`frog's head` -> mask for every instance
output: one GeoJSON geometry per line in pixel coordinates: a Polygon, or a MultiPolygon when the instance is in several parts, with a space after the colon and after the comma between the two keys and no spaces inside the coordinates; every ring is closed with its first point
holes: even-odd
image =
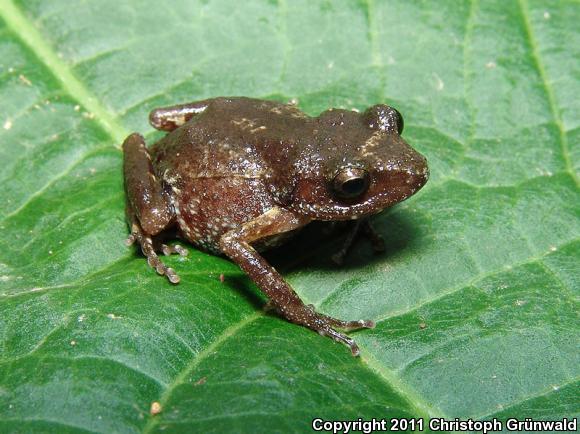
{"type": "Polygon", "coordinates": [[[429,173],[426,159],[406,143],[401,137],[403,129],[403,119],[398,111],[386,105],[376,105],[361,113],[343,110],[330,110],[323,113],[316,120],[313,144],[305,147],[295,164],[295,183],[289,208],[298,213],[320,220],[343,220],[352,219],[376,213],[406,199],[418,191],[427,181],[429,173]]]}

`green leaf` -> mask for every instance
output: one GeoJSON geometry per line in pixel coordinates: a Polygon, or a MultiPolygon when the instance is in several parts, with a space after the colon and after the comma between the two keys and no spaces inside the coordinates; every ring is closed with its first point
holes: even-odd
{"type": "Polygon", "coordinates": [[[518,418],[554,419],[579,416],[579,320],[580,194],[578,183],[580,144],[580,6],[575,0],[412,1],[181,1],[177,2],[0,0],[0,337],[0,432],[306,432],[313,418],[340,420],[403,417],[518,418]],[[234,264],[193,250],[188,258],[167,258],[183,279],[176,287],[154,273],[136,252],[123,246],[127,235],[119,144],[131,130],[146,133],[150,143],[160,136],[147,125],[147,112],[154,107],[222,95],[241,95],[282,100],[297,99],[301,108],[313,115],[331,106],[362,109],[377,102],[391,103],[406,116],[405,139],[428,157],[433,178],[419,194],[376,218],[376,225],[387,240],[388,252],[376,258],[362,242],[341,269],[332,266],[329,256],[340,239],[302,237],[270,256],[303,299],[325,313],[349,319],[376,318],[378,328],[353,334],[362,349],[361,358],[353,358],[345,347],[262,311],[263,297],[234,264]],[[162,413],[151,417],[151,403],[160,402],[162,413]]]}

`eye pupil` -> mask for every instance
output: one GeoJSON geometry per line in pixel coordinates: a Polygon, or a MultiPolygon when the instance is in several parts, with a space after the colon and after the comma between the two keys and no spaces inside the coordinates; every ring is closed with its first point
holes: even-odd
{"type": "Polygon", "coordinates": [[[362,195],[367,191],[369,184],[369,178],[368,173],[366,170],[359,168],[346,167],[339,170],[332,181],[332,190],[335,196],[339,199],[354,199],[362,195]]]}
{"type": "Polygon", "coordinates": [[[354,195],[359,195],[363,191],[365,187],[365,183],[364,179],[360,178],[354,178],[344,182],[341,187],[342,191],[349,196],[354,195]]]}

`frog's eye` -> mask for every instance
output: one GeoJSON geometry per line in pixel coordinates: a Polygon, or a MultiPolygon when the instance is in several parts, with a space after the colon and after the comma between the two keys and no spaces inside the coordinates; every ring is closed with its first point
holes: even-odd
{"type": "Polygon", "coordinates": [[[372,129],[378,129],[384,131],[397,131],[399,135],[403,133],[404,123],[403,118],[400,112],[392,107],[383,104],[379,104],[369,108],[364,116],[372,129]]]}
{"type": "Polygon", "coordinates": [[[341,168],[334,177],[332,181],[332,189],[334,194],[340,199],[353,199],[359,197],[367,191],[369,184],[369,176],[367,171],[363,169],[354,167],[347,167],[345,168],[341,168]]]}
{"type": "Polygon", "coordinates": [[[393,108],[392,109],[396,114],[397,121],[396,119],[398,134],[400,135],[402,134],[404,127],[404,121],[402,116],[400,112],[397,110],[393,108]]]}

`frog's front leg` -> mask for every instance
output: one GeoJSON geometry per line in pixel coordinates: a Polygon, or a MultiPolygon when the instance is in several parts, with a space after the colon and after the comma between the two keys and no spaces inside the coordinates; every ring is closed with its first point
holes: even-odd
{"type": "MultiPolygon", "coordinates": [[[[138,242],[150,266],[154,268],[159,274],[164,275],[173,283],[179,283],[179,276],[170,268],[164,265],[155,252],[156,248],[152,237],[158,234],[173,223],[173,211],[166,193],[154,172],[149,152],[141,135],[135,133],[126,138],[123,144],[124,160],[123,165],[127,200],[126,213],[131,229],[131,234],[127,240],[128,245],[138,242]]],[[[185,256],[188,251],[178,245],[170,247],[163,244],[160,247],[165,254],[178,253],[185,256]]]]}
{"type": "Polygon", "coordinates": [[[338,265],[343,265],[345,257],[358,237],[362,234],[371,241],[372,246],[374,253],[380,253],[385,251],[385,245],[382,236],[378,233],[376,231],[368,219],[358,219],[351,222],[351,226],[341,249],[332,256],[332,260],[338,265]]]}
{"type": "Polygon", "coordinates": [[[172,131],[189,121],[192,117],[204,111],[207,107],[209,103],[209,99],[200,101],[154,109],[150,112],[149,117],[150,124],[155,128],[162,131],[172,131]]]}
{"type": "Polygon", "coordinates": [[[241,267],[269,298],[282,316],[294,323],[302,325],[349,346],[354,356],[359,355],[359,349],[353,339],[335,330],[335,328],[350,330],[362,328],[374,328],[374,322],[366,320],[352,321],[342,321],[316,312],[312,306],[306,306],[294,291],[284,280],[280,274],[252,247],[251,243],[272,235],[278,234],[302,227],[310,221],[308,218],[296,215],[282,208],[274,207],[264,214],[248,222],[238,229],[234,229],[224,234],[220,240],[220,246],[223,252],[241,267]]]}

